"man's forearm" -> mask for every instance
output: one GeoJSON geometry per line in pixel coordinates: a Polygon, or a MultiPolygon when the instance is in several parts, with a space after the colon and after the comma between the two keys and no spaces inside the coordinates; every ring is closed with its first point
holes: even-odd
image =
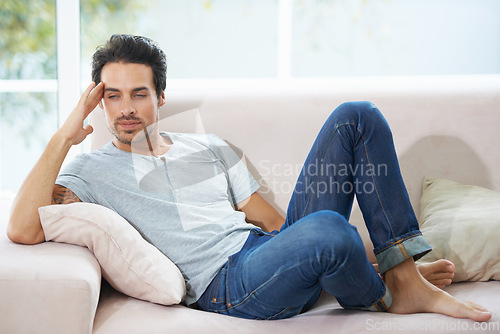
{"type": "Polygon", "coordinates": [[[52,194],[57,176],[64,160],[72,144],[57,132],[51,139],[41,156],[21,186],[13,203],[7,233],[11,240],[18,243],[31,244],[41,243],[45,240],[38,212],[38,208],[42,206],[50,205],[52,201],[52,194]]]}

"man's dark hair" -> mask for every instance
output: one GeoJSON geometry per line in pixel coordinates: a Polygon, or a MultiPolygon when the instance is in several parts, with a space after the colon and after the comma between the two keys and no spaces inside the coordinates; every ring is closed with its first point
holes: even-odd
{"type": "Polygon", "coordinates": [[[99,47],[93,55],[92,60],[92,79],[96,85],[101,81],[101,72],[103,67],[108,63],[119,63],[117,62],[143,64],[148,65],[152,68],[153,74],[153,79],[158,99],[166,87],[166,73],[167,67],[165,54],[157,45],[154,41],[146,37],[122,34],[120,35],[112,35],[105,45],[99,47]]]}

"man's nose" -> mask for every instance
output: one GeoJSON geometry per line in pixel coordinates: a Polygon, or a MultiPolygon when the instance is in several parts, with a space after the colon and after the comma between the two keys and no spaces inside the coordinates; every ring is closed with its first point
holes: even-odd
{"type": "Polygon", "coordinates": [[[129,98],[123,98],[122,101],[122,113],[124,116],[128,116],[133,115],[136,111],[134,106],[132,102],[129,98]]]}

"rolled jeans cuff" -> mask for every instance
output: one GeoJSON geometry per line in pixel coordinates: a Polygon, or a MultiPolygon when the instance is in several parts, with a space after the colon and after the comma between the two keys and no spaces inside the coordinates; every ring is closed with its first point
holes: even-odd
{"type": "Polygon", "coordinates": [[[366,307],[354,306],[346,306],[339,302],[343,308],[347,309],[358,310],[370,311],[377,312],[386,312],[392,304],[392,294],[388,287],[386,285],[384,281],[383,284],[383,293],[381,297],[375,302],[370,306],[366,307]]]}
{"type": "Polygon", "coordinates": [[[403,261],[412,257],[417,260],[432,250],[432,248],[423,236],[420,231],[412,231],[400,237],[395,241],[391,241],[379,251],[375,251],[380,273],[383,274],[403,261]]]}
{"type": "Polygon", "coordinates": [[[385,288],[384,296],[370,307],[366,310],[378,312],[383,312],[387,311],[392,304],[392,294],[388,287],[384,284],[385,288]]]}

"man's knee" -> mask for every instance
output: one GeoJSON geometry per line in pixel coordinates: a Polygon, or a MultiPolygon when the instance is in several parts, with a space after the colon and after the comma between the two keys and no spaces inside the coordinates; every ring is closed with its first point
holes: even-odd
{"type": "Polygon", "coordinates": [[[311,221],[307,222],[310,224],[310,228],[318,230],[322,230],[326,232],[330,232],[329,230],[341,233],[345,231],[348,231],[351,226],[347,221],[346,218],[337,212],[330,210],[323,210],[314,212],[303,218],[311,221]]]}
{"type": "Polygon", "coordinates": [[[355,101],[353,102],[346,102],[337,107],[331,114],[330,118],[334,123],[336,125],[348,124],[355,125],[357,129],[364,133],[371,132],[376,129],[389,133],[391,132],[387,121],[381,112],[373,103],[366,101],[355,101]]]}
{"type": "Polygon", "coordinates": [[[346,102],[340,105],[336,108],[332,114],[336,116],[340,121],[344,120],[344,122],[354,122],[359,123],[363,120],[367,120],[373,122],[385,121],[384,117],[378,108],[372,103],[368,101],[353,101],[351,102],[346,102]]]}
{"type": "Polygon", "coordinates": [[[342,215],[333,211],[326,210],[313,213],[303,218],[308,220],[304,226],[307,226],[307,232],[304,232],[303,238],[305,242],[308,242],[316,247],[322,248],[326,250],[331,250],[338,254],[340,252],[349,251],[354,247],[363,247],[363,245],[355,227],[350,224],[342,215]]]}

